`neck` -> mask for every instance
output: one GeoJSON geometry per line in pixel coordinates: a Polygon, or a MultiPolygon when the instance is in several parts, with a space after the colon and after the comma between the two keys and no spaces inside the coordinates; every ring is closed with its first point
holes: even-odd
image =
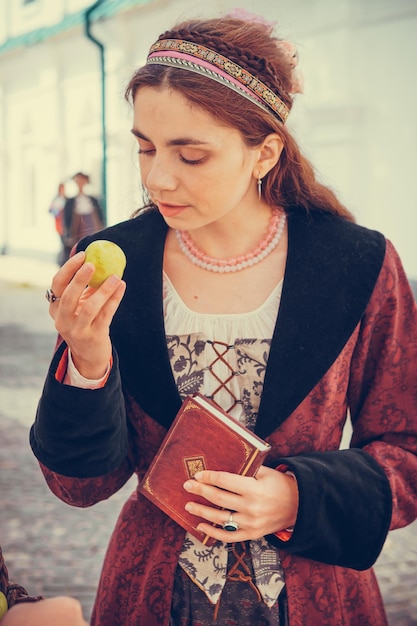
{"type": "Polygon", "coordinates": [[[200,228],[185,231],[194,244],[206,254],[219,259],[226,259],[243,255],[252,251],[266,234],[275,211],[269,207],[260,206],[254,211],[241,210],[237,213],[230,214],[200,228]]]}
{"type": "MultiPolygon", "coordinates": [[[[239,271],[251,267],[260,262],[270,254],[277,246],[281,238],[284,228],[286,219],[284,214],[277,210],[273,210],[267,230],[251,251],[228,258],[220,258],[211,256],[199,248],[194,242],[188,231],[175,231],[179,246],[184,255],[194,264],[205,270],[223,273],[239,271]]],[[[235,233],[232,239],[236,240],[235,233]]]]}

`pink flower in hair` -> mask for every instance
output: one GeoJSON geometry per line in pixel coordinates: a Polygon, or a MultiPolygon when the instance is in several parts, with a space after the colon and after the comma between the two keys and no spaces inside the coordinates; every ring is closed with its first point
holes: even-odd
{"type": "Polygon", "coordinates": [[[255,23],[263,25],[269,31],[267,32],[272,32],[276,25],[277,21],[271,21],[267,20],[261,16],[248,11],[242,8],[236,8],[231,11],[227,13],[226,17],[228,17],[242,20],[243,21],[255,23]]]}
{"type": "Polygon", "coordinates": [[[284,53],[290,65],[291,69],[291,93],[294,94],[299,93],[303,93],[304,87],[304,78],[302,73],[297,67],[299,58],[298,57],[298,53],[295,44],[286,40],[280,40],[277,45],[284,53]]]}
{"type": "Polygon", "coordinates": [[[280,40],[277,44],[279,48],[283,50],[292,68],[296,67],[298,63],[298,53],[295,44],[286,40],[280,40]]]}

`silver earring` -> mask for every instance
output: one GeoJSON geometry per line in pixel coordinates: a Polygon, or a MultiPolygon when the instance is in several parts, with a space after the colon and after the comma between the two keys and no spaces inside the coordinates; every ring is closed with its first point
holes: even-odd
{"type": "Polygon", "coordinates": [[[152,203],[152,201],[148,191],[146,187],[142,184],[142,198],[145,205],[146,206],[151,205],[152,203]]]}
{"type": "Polygon", "coordinates": [[[262,194],[262,179],[260,175],[258,175],[257,184],[258,192],[258,196],[259,200],[261,200],[262,194]]]}

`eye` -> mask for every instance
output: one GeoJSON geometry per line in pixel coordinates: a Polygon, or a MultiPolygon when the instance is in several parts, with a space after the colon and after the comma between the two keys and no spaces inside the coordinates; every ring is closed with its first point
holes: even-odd
{"type": "Polygon", "coordinates": [[[137,137],[138,145],[138,149],[137,153],[140,155],[150,155],[154,153],[155,153],[155,146],[149,141],[142,138],[137,137]]]}
{"type": "Polygon", "coordinates": [[[144,149],[139,147],[138,151],[136,152],[140,155],[149,155],[154,153],[155,151],[155,149],[144,149]]]}
{"type": "Polygon", "coordinates": [[[202,163],[205,159],[205,157],[202,157],[198,159],[188,159],[181,155],[180,154],[180,158],[183,163],[190,165],[196,165],[202,163]]]}

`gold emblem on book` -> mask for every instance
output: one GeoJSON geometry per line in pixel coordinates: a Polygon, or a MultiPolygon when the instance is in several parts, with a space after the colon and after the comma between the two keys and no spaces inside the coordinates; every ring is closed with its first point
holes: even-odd
{"type": "Polygon", "coordinates": [[[203,456],[197,456],[193,457],[183,458],[185,465],[187,474],[189,478],[193,478],[198,471],[205,470],[206,466],[205,461],[203,456]]]}

